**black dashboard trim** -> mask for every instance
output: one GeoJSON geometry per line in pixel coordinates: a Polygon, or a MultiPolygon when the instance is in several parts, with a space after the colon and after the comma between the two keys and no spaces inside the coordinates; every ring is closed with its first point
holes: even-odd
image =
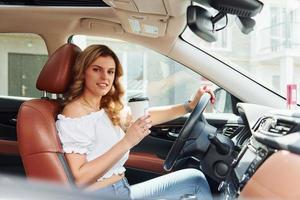
{"type": "Polygon", "coordinates": [[[283,150],[287,150],[294,153],[299,154],[300,154],[300,131],[292,133],[287,135],[274,137],[275,136],[270,136],[258,130],[259,131],[254,132],[253,135],[257,141],[258,141],[265,145],[274,149],[283,150]]]}

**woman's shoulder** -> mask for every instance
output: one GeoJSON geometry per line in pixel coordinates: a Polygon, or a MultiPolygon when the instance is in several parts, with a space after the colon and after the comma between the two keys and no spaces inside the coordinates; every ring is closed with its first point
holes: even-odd
{"type": "Polygon", "coordinates": [[[88,114],[86,110],[82,108],[82,106],[79,101],[74,101],[69,103],[63,108],[63,112],[62,110],[61,115],[65,116],[67,118],[78,118],[84,116],[88,114]]]}
{"type": "Polygon", "coordinates": [[[74,101],[72,102],[71,102],[64,107],[62,111],[58,116],[58,121],[68,121],[69,123],[74,122],[78,123],[76,122],[82,121],[80,122],[92,121],[94,121],[90,119],[96,119],[98,115],[99,116],[102,116],[102,114],[104,111],[103,109],[99,111],[95,112],[91,112],[87,110],[83,107],[79,101],[74,101]]]}
{"type": "Polygon", "coordinates": [[[79,104],[75,102],[71,102],[65,106],[61,114],[57,116],[56,126],[61,143],[62,141],[63,148],[66,153],[75,153],[84,154],[89,152],[91,147],[93,144],[94,133],[92,124],[94,120],[90,118],[90,116],[94,118],[94,114],[86,115],[79,104]]]}

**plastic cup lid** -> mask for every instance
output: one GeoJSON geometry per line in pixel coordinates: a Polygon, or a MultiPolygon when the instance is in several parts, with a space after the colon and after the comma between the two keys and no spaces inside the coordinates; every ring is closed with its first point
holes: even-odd
{"type": "Polygon", "coordinates": [[[129,99],[128,103],[129,102],[133,102],[140,101],[149,101],[149,98],[147,97],[137,97],[129,99]]]}

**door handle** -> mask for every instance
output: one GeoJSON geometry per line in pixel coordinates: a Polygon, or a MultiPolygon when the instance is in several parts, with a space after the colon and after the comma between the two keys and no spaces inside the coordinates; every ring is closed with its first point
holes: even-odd
{"type": "Polygon", "coordinates": [[[179,135],[179,133],[170,132],[169,130],[168,135],[169,136],[175,138],[177,138],[179,135]]]}
{"type": "Polygon", "coordinates": [[[9,120],[10,124],[15,125],[17,124],[17,119],[15,118],[13,118],[9,120]]]}

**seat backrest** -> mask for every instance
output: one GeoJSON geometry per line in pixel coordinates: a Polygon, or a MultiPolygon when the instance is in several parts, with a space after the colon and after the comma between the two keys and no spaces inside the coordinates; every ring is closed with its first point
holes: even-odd
{"type": "MultiPolygon", "coordinates": [[[[17,135],[20,153],[27,177],[29,178],[46,180],[67,185],[71,185],[75,182],[64,156],[59,138],[56,131],[55,121],[60,109],[59,101],[46,98],[41,99],[35,99],[24,102],[19,109],[17,121],[17,135]]],[[[57,94],[62,94],[66,92],[71,81],[71,72],[78,54],[81,52],[80,48],[72,44],[65,44],[54,52],[49,58],[40,74],[36,85],[39,90],[57,94]]]]}

